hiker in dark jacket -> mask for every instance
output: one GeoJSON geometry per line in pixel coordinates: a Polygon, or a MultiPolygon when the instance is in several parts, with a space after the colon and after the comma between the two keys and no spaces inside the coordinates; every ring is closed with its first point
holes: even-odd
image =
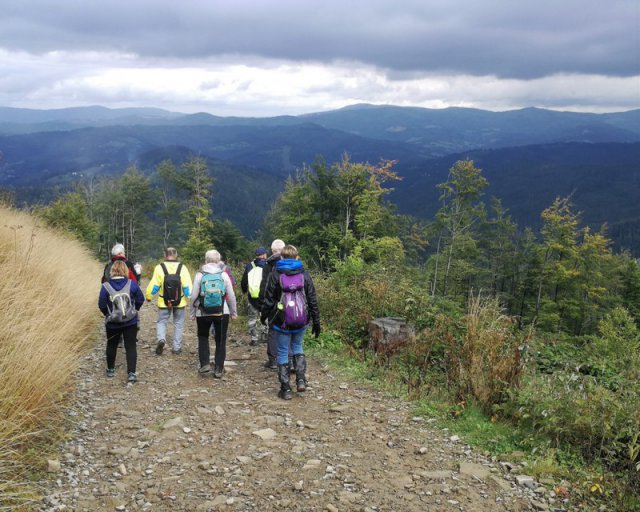
{"type": "Polygon", "coordinates": [[[286,244],[280,239],[275,239],[271,245],[271,250],[272,254],[266,261],[261,282],[258,302],[260,307],[261,315],[260,321],[263,325],[267,325],[268,330],[267,335],[267,360],[264,365],[267,369],[277,369],[277,341],[275,332],[267,322],[267,315],[263,310],[265,289],[268,278],[276,263],[281,259],[280,252],[286,244]]]}
{"type": "Polygon", "coordinates": [[[281,386],[278,396],[286,400],[293,398],[289,381],[289,349],[293,350],[293,362],[296,375],[297,392],[306,391],[306,361],[303,349],[303,338],[309,323],[312,323],[312,332],[317,338],[321,332],[319,309],[313,280],[298,257],[298,251],[293,245],[286,245],[281,252],[281,259],[277,262],[266,283],[263,305],[263,314],[267,315],[269,325],[276,333],[278,378],[281,386]]]}
{"type": "MultiPolygon", "coordinates": [[[[137,263],[135,265],[128,260],[125,255],[125,247],[121,244],[115,244],[111,251],[112,256],[109,262],[105,265],[101,280],[102,283],[107,282],[110,278],[110,269],[115,261],[123,261],[126,265],[128,269],[128,278],[140,284],[141,273],[142,269],[141,264],[137,263]]],[[[123,338],[121,337],[118,348],[123,348],[124,346],[123,338]]]]}
{"type": "Polygon", "coordinates": [[[260,316],[259,293],[262,282],[262,277],[266,263],[267,253],[265,247],[258,247],[255,252],[255,259],[246,265],[241,281],[241,289],[243,293],[247,294],[248,302],[247,308],[248,328],[251,339],[250,345],[255,347],[261,340],[266,342],[266,330],[259,320],[260,316]]]}
{"type": "Polygon", "coordinates": [[[98,303],[99,308],[105,317],[105,322],[107,341],[106,353],[107,367],[106,374],[110,378],[115,376],[115,363],[118,345],[121,337],[123,338],[126,355],[128,378],[128,382],[135,383],[137,379],[137,350],[136,346],[137,338],[137,331],[139,319],[137,312],[144,303],[144,296],[136,282],[128,278],[129,271],[124,261],[114,261],[110,271],[110,280],[102,285],[100,292],[98,303]],[[115,293],[125,290],[129,287],[128,300],[135,310],[118,316],[116,311],[118,303],[113,301],[115,293]]]}
{"type": "Polygon", "coordinates": [[[121,244],[115,244],[111,251],[112,256],[109,262],[105,265],[101,280],[102,283],[109,280],[109,273],[111,267],[115,261],[123,261],[126,265],[128,269],[128,278],[138,283],[140,282],[141,274],[141,267],[137,262],[135,265],[126,258],[125,253],[125,247],[121,244]]]}

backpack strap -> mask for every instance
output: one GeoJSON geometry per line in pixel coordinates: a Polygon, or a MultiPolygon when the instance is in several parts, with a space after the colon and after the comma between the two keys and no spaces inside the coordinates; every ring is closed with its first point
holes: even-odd
{"type": "Polygon", "coordinates": [[[111,296],[116,293],[115,289],[111,286],[109,282],[104,282],[102,286],[106,289],[110,296],[111,296]]]}
{"type": "Polygon", "coordinates": [[[163,261],[160,265],[163,271],[165,276],[169,274],[164,262],[163,261]]]}
{"type": "Polygon", "coordinates": [[[183,264],[180,262],[179,262],[176,272],[176,273],[179,277],[181,274],[181,272],[183,264]]]}

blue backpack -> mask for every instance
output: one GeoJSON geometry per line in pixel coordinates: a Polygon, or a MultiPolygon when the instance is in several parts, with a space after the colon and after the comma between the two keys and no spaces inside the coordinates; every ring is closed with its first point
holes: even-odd
{"type": "Polygon", "coordinates": [[[221,272],[217,273],[203,273],[200,285],[200,306],[203,312],[210,315],[222,315],[224,311],[224,303],[226,295],[226,286],[221,272]]]}

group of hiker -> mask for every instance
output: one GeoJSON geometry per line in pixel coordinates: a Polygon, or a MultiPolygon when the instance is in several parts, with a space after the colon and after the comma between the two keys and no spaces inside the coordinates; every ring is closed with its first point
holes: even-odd
{"type": "MultiPolygon", "coordinates": [[[[169,247],[164,250],[164,261],[156,266],[144,294],[140,287],[141,267],[126,258],[124,245],[116,243],[111,252],[111,259],[105,266],[99,298],[99,308],[105,317],[107,378],[115,377],[115,361],[119,345],[125,347],[128,383],[137,383],[137,334],[139,327],[138,312],[146,300],[150,301],[157,295],[158,315],[156,325],[156,355],[162,356],[167,340],[167,326],[171,318],[174,330],[171,352],[179,355],[182,351],[185,316],[196,321],[198,342],[199,374],[204,375],[212,372],[215,379],[223,378],[226,355],[226,341],[229,321],[238,317],[235,289],[236,281],[231,270],[221,259],[220,253],[213,248],[205,253],[203,265],[195,273],[193,281],[186,265],[179,261],[176,248],[169,247]],[[211,369],[209,340],[212,333],[215,342],[214,365],[211,369]]],[[[263,246],[256,249],[254,260],[246,265],[241,281],[242,293],[248,295],[247,316],[251,347],[263,342],[267,344],[267,358],[264,367],[277,371],[280,386],[278,397],[287,400],[293,398],[289,374],[295,374],[296,390],[303,393],[307,387],[306,370],[307,366],[303,346],[304,333],[310,325],[314,336],[319,336],[321,328],[317,298],[313,281],[299,257],[297,248],[276,238],[271,245],[271,256],[263,246]]]]}

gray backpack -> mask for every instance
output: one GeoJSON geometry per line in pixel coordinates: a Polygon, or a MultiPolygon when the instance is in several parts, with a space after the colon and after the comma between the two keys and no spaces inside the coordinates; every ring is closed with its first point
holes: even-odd
{"type": "Polygon", "coordinates": [[[109,294],[110,303],[109,312],[105,319],[105,323],[126,323],[136,318],[138,314],[135,305],[131,299],[130,294],[131,281],[129,279],[125,286],[120,290],[116,290],[107,282],[102,284],[109,294]]]}

